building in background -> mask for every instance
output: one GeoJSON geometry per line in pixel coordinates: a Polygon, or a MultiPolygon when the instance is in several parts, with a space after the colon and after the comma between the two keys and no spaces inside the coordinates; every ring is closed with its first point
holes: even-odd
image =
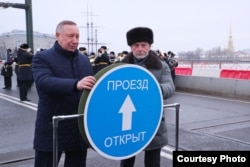
{"type": "MultiPolygon", "coordinates": [[[[15,52],[19,47],[22,43],[27,43],[26,31],[20,30],[13,30],[13,31],[0,34],[0,59],[5,59],[6,57],[6,48],[10,48],[11,49],[15,52]]],[[[54,44],[55,40],[55,36],[53,35],[45,34],[37,32],[33,32],[34,44],[34,52],[35,54],[36,50],[43,49],[47,49],[51,47],[54,44]]]]}

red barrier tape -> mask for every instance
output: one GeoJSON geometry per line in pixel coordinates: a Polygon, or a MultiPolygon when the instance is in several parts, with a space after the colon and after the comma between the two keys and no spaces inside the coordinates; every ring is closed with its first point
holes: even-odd
{"type": "Polygon", "coordinates": [[[192,68],[177,67],[176,67],[175,70],[176,75],[184,75],[188,76],[192,75],[192,68]]]}
{"type": "Polygon", "coordinates": [[[250,70],[232,70],[224,69],[222,70],[221,70],[220,74],[220,78],[226,78],[239,79],[250,80],[250,70]]]}

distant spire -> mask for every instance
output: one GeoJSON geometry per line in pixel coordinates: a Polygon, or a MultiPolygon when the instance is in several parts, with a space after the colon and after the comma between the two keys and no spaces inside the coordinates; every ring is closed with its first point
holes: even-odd
{"type": "Polygon", "coordinates": [[[229,34],[228,45],[228,49],[227,47],[228,51],[233,52],[234,52],[234,49],[232,35],[232,27],[231,18],[230,21],[230,25],[229,34]]]}

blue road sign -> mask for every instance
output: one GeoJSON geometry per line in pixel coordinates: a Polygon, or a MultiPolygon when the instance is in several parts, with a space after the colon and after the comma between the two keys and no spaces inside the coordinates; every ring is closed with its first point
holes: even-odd
{"type": "Polygon", "coordinates": [[[90,91],[85,104],[83,122],[84,133],[88,141],[92,148],[103,156],[110,159],[124,159],[135,155],[142,151],[151,141],[156,133],[159,126],[163,110],[163,100],[160,87],[154,76],[146,69],[137,65],[123,64],[122,65],[116,66],[110,69],[99,78],[91,91],[90,91]]]}

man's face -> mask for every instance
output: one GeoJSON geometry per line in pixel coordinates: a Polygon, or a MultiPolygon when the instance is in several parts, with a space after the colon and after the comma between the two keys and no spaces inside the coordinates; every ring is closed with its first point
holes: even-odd
{"type": "Polygon", "coordinates": [[[64,25],[61,32],[57,32],[56,34],[56,38],[60,46],[64,49],[68,51],[70,51],[74,52],[78,47],[79,41],[79,30],[77,26],[73,25],[64,25]]]}
{"type": "Polygon", "coordinates": [[[131,45],[131,49],[133,53],[133,54],[137,59],[141,59],[145,58],[148,54],[151,48],[151,45],[149,43],[145,42],[139,42],[135,43],[131,45]]]}

